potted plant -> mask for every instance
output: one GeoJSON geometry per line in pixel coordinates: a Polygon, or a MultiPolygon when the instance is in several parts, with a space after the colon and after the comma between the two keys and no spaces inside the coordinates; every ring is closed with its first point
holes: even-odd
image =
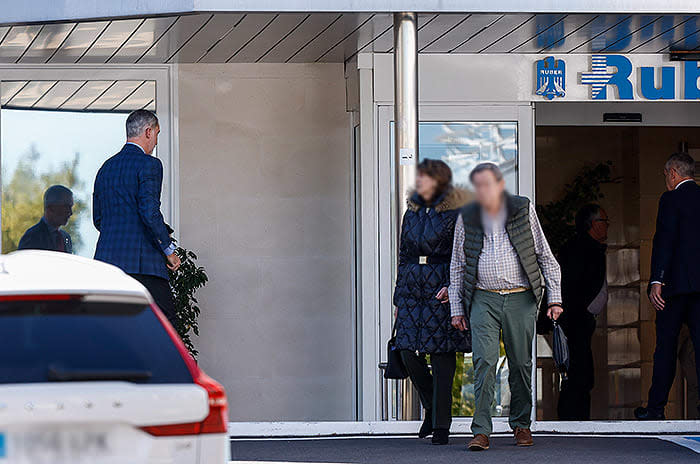
{"type": "Polygon", "coordinates": [[[204,268],[196,264],[197,257],[195,253],[179,246],[175,251],[181,260],[181,265],[176,272],[169,271],[170,283],[173,293],[176,311],[175,322],[175,328],[195,360],[198,353],[193,344],[192,336],[199,336],[198,319],[200,312],[199,304],[195,295],[196,291],[204,286],[208,280],[204,268]]]}

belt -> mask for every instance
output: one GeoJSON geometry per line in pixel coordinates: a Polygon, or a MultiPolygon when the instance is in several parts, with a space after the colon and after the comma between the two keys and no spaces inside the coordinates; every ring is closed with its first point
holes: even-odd
{"type": "Polygon", "coordinates": [[[518,288],[506,289],[478,289],[493,293],[497,293],[501,295],[505,295],[517,293],[521,293],[530,290],[530,288],[522,287],[516,287],[518,288]]]}
{"type": "Polygon", "coordinates": [[[416,257],[407,257],[402,260],[403,263],[412,264],[418,264],[422,265],[429,264],[450,264],[451,260],[451,256],[418,256],[416,257]]]}

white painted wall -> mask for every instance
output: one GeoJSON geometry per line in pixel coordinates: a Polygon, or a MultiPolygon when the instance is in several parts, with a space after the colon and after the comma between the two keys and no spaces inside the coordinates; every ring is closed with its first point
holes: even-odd
{"type": "Polygon", "coordinates": [[[354,420],[355,412],[353,274],[352,167],[350,114],[345,112],[345,87],[342,64],[200,64],[178,66],[180,173],[180,235],[183,246],[194,249],[211,280],[199,294],[202,312],[198,345],[202,367],[227,388],[231,421],[354,420]]]}

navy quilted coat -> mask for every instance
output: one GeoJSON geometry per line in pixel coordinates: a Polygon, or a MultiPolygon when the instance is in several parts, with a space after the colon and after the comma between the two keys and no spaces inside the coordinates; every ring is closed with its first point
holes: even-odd
{"type": "Polygon", "coordinates": [[[460,332],[452,327],[449,303],[443,304],[435,296],[441,288],[449,286],[449,271],[455,224],[460,208],[467,202],[469,194],[463,190],[453,188],[439,198],[432,204],[426,204],[420,196],[413,194],[408,202],[408,208],[403,219],[401,233],[398,274],[394,296],[394,304],[397,309],[396,334],[396,344],[398,348],[426,353],[471,352],[470,332],[460,332]],[[420,264],[420,256],[426,257],[427,264],[420,264]]]}

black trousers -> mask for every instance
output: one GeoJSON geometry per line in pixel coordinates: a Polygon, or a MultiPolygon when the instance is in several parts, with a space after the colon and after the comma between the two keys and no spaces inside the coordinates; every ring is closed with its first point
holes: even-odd
{"type": "MultiPolygon", "coordinates": [[[[667,402],[669,393],[675,377],[678,351],[678,341],[681,328],[683,324],[687,324],[692,342],[696,353],[700,352],[700,294],[688,294],[667,298],[664,310],[656,312],[656,347],[654,355],[654,362],[651,388],[649,394],[648,408],[654,412],[663,413],[667,402]]],[[[700,378],[700,366],[696,361],[695,367],[698,378],[700,378]]]]}
{"type": "Polygon", "coordinates": [[[592,338],[595,330],[596,320],[592,315],[587,313],[575,318],[567,319],[561,323],[568,341],[570,360],[568,378],[562,382],[558,405],[558,415],[560,420],[590,420],[591,398],[591,391],[594,385],[594,365],[592,349],[592,338]]]}
{"type": "Polygon", "coordinates": [[[401,357],[407,369],[412,382],[418,391],[421,402],[426,411],[426,417],[432,416],[432,424],[434,429],[442,429],[449,430],[452,419],[451,409],[452,405],[452,390],[453,380],[456,368],[456,353],[438,353],[430,354],[432,373],[428,367],[426,356],[409,350],[401,350],[401,357]]]}
{"type": "Polygon", "coordinates": [[[175,313],[176,315],[175,303],[171,288],[168,280],[157,276],[138,274],[130,274],[130,276],[140,282],[149,292],[153,298],[156,304],[174,327],[175,325],[175,313]]]}

